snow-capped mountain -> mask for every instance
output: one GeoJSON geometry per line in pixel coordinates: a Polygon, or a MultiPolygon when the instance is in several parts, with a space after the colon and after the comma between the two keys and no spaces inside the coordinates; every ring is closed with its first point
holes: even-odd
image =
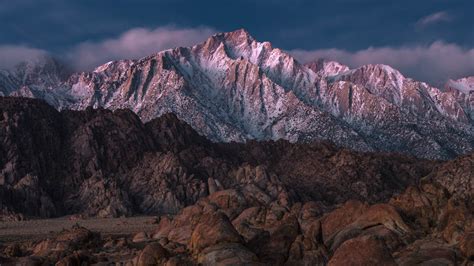
{"type": "Polygon", "coordinates": [[[457,80],[449,80],[446,86],[449,88],[451,88],[457,90],[462,93],[467,94],[468,94],[473,91],[474,91],[474,76],[472,77],[468,77],[457,80]]]}
{"type": "Polygon", "coordinates": [[[457,101],[464,110],[466,114],[470,117],[471,122],[474,121],[474,76],[472,77],[463,78],[458,80],[449,80],[446,85],[446,90],[456,97],[457,101]]]}
{"type": "Polygon", "coordinates": [[[350,70],[349,67],[335,61],[328,61],[324,59],[319,59],[306,64],[304,65],[316,73],[323,77],[333,76],[350,70]]]}
{"type": "Polygon", "coordinates": [[[93,72],[72,74],[67,81],[55,80],[54,85],[38,82],[16,88],[13,81],[22,79],[16,74],[0,73],[0,91],[7,95],[42,98],[59,109],[84,109],[90,106],[114,109],[129,108],[138,114],[145,122],[171,111],[202,134],[215,141],[243,141],[251,139],[286,139],[293,141],[330,140],[342,146],[364,151],[378,150],[400,152],[428,158],[447,158],[473,150],[474,142],[472,91],[460,90],[443,92],[427,84],[406,78],[396,70],[386,65],[369,65],[353,69],[336,62],[317,61],[306,65],[301,64],[288,54],[266,42],[258,42],[243,29],[232,32],[216,34],[203,43],[191,47],[170,49],[138,60],[125,60],[110,62],[96,68],[93,72]]]}

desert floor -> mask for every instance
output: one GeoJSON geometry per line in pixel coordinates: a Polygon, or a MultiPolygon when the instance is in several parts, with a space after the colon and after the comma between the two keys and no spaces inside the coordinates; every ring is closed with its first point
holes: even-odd
{"type": "Polygon", "coordinates": [[[141,232],[150,232],[158,226],[154,222],[156,221],[156,217],[152,216],[142,216],[138,217],[116,218],[99,218],[77,219],[71,219],[71,217],[64,217],[52,219],[39,219],[22,221],[0,222],[0,243],[13,242],[32,240],[38,240],[46,238],[64,229],[69,229],[76,223],[92,231],[99,232],[103,235],[129,235],[141,232]]]}

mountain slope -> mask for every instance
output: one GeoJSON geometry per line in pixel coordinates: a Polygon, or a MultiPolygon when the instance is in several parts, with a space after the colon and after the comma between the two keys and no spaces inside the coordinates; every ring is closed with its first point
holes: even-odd
{"type": "Polygon", "coordinates": [[[48,86],[30,86],[13,92],[9,95],[42,98],[59,109],[83,110],[89,106],[113,109],[127,108],[137,113],[144,122],[170,112],[175,113],[179,118],[188,123],[201,134],[214,141],[234,141],[282,139],[293,141],[329,140],[339,145],[362,151],[388,151],[405,153],[427,158],[448,158],[474,150],[474,133],[472,116],[463,97],[450,92],[442,92],[424,83],[405,78],[397,71],[385,65],[369,65],[352,70],[336,62],[317,62],[303,66],[288,54],[266,42],[258,42],[243,29],[232,32],[216,34],[203,43],[192,47],[167,50],[139,60],[125,60],[110,62],[96,68],[93,72],[73,74],[67,81],[58,83],[53,89],[48,86]]]}
{"type": "Polygon", "coordinates": [[[451,93],[456,99],[464,110],[466,114],[468,114],[471,121],[474,121],[474,77],[469,77],[456,80],[449,80],[446,85],[447,91],[451,93]]]}

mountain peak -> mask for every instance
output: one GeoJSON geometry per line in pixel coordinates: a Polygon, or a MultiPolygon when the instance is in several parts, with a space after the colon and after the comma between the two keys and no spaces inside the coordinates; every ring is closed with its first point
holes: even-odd
{"type": "Polygon", "coordinates": [[[72,71],[67,65],[56,58],[52,56],[48,55],[44,55],[37,58],[19,63],[15,68],[15,76],[17,76],[21,83],[21,85],[37,85],[41,84],[47,86],[47,87],[54,86],[61,82],[66,80],[72,73],[72,71]]]}
{"type": "Polygon", "coordinates": [[[393,74],[397,76],[403,76],[398,70],[388,65],[384,64],[371,64],[367,66],[370,67],[372,67],[376,69],[380,69],[389,74],[393,74]]]}
{"type": "Polygon", "coordinates": [[[305,64],[305,66],[317,73],[319,72],[322,76],[331,76],[340,74],[346,71],[350,70],[349,67],[338,62],[334,61],[327,60],[323,58],[319,59],[305,64]]]}
{"type": "Polygon", "coordinates": [[[352,70],[343,74],[351,77],[352,81],[357,84],[366,85],[368,84],[377,87],[379,86],[384,87],[391,86],[399,90],[403,85],[405,78],[399,71],[387,65],[381,64],[368,64],[352,70]]]}
{"type": "Polygon", "coordinates": [[[465,94],[469,94],[470,92],[474,91],[474,76],[469,77],[463,78],[457,80],[453,80],[451,79],[447,82],[446,87],[448,89],[454,89],[465,94]]]}
{"type": "Polygon", "coordinates": [[[210,37],[206,42],[207,44],[211,44],[218,43],[224,42],[226,45],[235,46],[249,46],[255,41],[256,41],[248,32],[248,31],[242,28],[234,31],[221,33],[216,34],[210,37]]]}
{"type": "Polygon", "coordinates": [[[250,35],[248,31],[242,28],[231,32],[223,33],[224,38],[229,41],[232,41],[236,43],[246,43],[250,44],[252,42],[256,40],[250,35]]]}

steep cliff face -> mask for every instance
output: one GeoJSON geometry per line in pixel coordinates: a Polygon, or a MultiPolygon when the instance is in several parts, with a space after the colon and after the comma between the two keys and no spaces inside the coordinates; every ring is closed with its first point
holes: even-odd
{"type": "MultiPolygon", "coordinates": [[[[96,68],[93,72],[72,74],[67,81],[58,82],[53,87],[47,82],[22,87],[16,90],[10,81],[17,76],[2,76],[5,84],[2,90],[4,95],[32,97],[44,99],[58,109],[82,110],[88,107],[114,109],[126,108],[133,111],[144,121],[149,121],[166,113],[173,113],[193,127],[199,133],[214,141],[278,140],[285,139],[293,142],[319,140],[330,140],[338,145],[362,151],[385,151],[400,152],[427,158],[448,158],[474,150],[474,133],[472,115],[472,98],[464,89],[443,92],[425,83],[406,78],[396,70],[386,65],[367,65],[353,70],[336,62],[317,61],[306,65],[301,64],[288,54],[266,42],[258,42],[243,29],[232,32],[216,34],[203,43],[191,47],[171,49],[137,60],[125,60],[110,62],[96,68]]],[[[44,78],[54,82],[55,78],[44,78]]]]}

